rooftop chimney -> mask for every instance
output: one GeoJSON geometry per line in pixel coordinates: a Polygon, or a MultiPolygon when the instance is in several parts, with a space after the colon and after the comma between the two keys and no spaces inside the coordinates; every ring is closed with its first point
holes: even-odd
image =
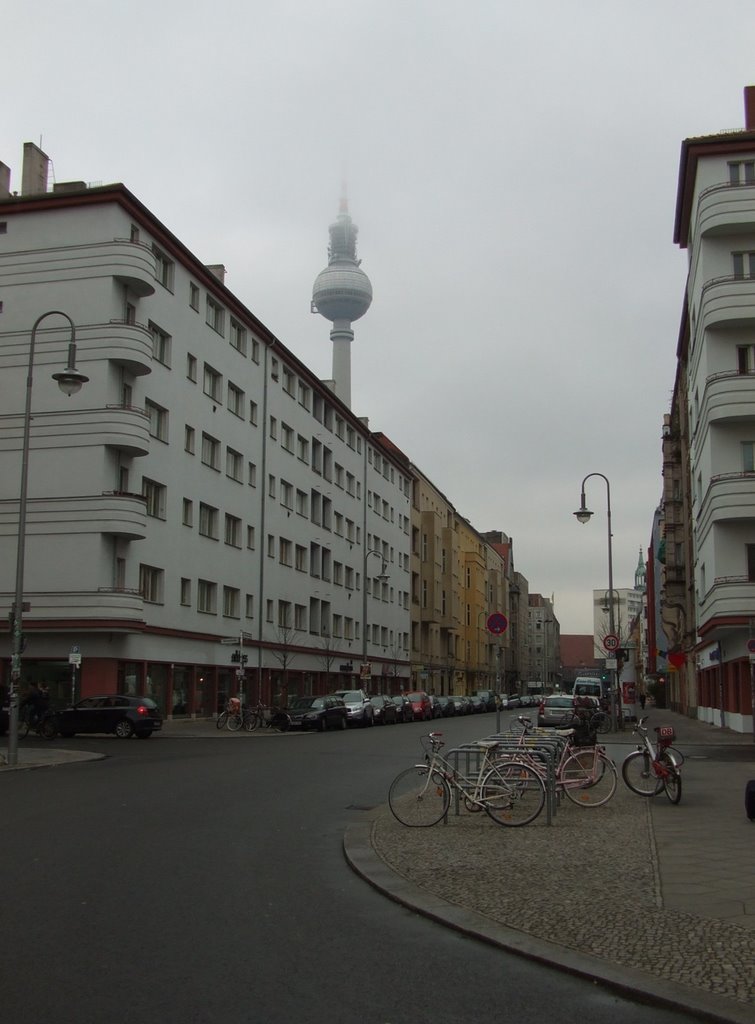
{"type": "Polygon", "coordinates": [[[746,130],[755,130],[755,86],[747,86],[744,90],[745,114],[745,124],[746,130]]]}
{"type": "Polygon", "coordinates": [[[22,174],[22,195],[46,193],[50,159],[39,147],[32,143],[24,143],[22,174]]]}

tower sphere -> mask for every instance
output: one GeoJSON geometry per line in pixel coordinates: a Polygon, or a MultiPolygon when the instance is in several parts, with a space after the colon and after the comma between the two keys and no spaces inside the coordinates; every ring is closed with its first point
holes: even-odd
{"type": "Polygon", "coordinates": [[[353,322],[362,317],[368,310],[372,301],[372,287],[369,279],[359,266],[347,260],[332,263],[319,273],[314,283],[312,299],[317,311],[324,317],[332,322],[339,321],[353,322]]]}

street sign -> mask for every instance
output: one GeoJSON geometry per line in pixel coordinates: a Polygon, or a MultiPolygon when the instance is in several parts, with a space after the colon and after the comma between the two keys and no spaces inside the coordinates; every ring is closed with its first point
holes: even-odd
{"type": "Polygon", "coordinates": [[[491,614],[488,618],[486,624],[488,631],[496,635],[499,635],[505,632],[508,626],[508,619],[504,614],[497,612],[491,614]]]}
{"type": "Polygon", "coordinates": [[[615,651],[619,648],[620,642],[620,638],[614,634],[607,634],[603,640],[603,646],[606,651],[615,651]]]}
{"type": "Polygon", "coordinates": [[[68,661],[70,665],[77,667],[81,666],[81,660],[80,645],[76,642],[70,648],[68,661]]]}
{"type": "Polygon", "coordinates": [[[747,643],[747,649],[750,654],[755,654],[755,639],[749,639],[747,643]]]}

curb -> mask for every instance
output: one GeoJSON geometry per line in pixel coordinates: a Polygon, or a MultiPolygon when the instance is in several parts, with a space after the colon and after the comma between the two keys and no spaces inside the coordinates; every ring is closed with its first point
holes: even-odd
{"type": "Polygon", "coordinates": [[[603,986],[630,1000],[683,1011],[698,1019],[724,1024],[752,1024],[752,1009],[675,982],[660,982],[633,968],[626,968],[498,924],[479,913],[448,902],[396,874],[375,852],[371,840],[373,824],[372,819],[348,826],[344,834],[343,847],[345,859],[355,873],[383,895],[408,909],[470,937],[603,986]]]}

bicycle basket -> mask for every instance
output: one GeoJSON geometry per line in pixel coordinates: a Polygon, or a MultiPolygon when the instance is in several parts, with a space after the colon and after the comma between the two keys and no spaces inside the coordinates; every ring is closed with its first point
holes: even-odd
{"type": "Polygon", "coordinates": [[[659,726],[654,728],[657,735],[659,748],[664,749],[672,744],[675,738],[675,731],[673,726],[659,726]]]}

